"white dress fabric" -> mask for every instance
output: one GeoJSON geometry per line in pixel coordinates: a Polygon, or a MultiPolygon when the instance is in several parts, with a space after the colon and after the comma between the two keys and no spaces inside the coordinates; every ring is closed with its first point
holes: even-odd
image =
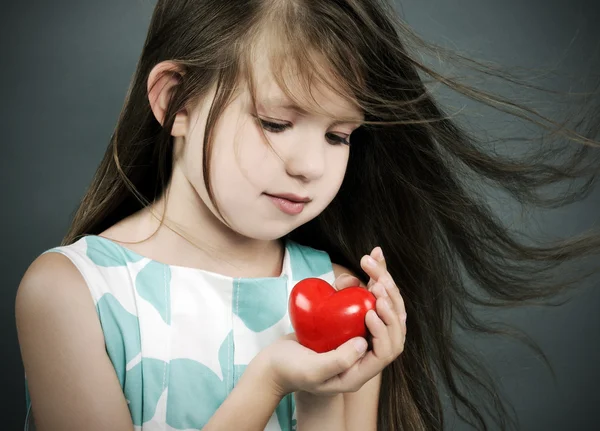
{"type": "MultiPolygon", "coordinates": [[[[127,402],[136,431],[201,430],[235,386],[246,367],[259,351],[280,337],[292,331],[288,313],[289,294],[296,282],[314,276],[333,284],[334,276],[331,262],[327,253],[286,240],[283,269],[280,277],[262,278],[234,278],[198,269],[164,264],[142,256],[106,238],[89,235],[70,245],[51,249],[68,257],[83,275],[93,299],[104,334],[106,350],[113,364],[127,402]]],[[[296,422],[293,395],[288,395],[281,402],[267,424],[265,431],[294,431],[296,422]]],[[[25,430],[35,430],[30,411],[30,398],[27,390],[27,416],[25,430]]]]}

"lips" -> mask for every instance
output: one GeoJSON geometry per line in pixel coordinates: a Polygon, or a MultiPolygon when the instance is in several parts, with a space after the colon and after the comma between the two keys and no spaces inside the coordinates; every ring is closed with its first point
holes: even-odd
{"type": "Polygon", "coordinates": [[[303,210],[306,203],[310,201],[310,199],[296,195],[290,194],[281,194],[275,195],[265,194],[274,205],[277,208],[284,213],[288,215],[295,215],[300,214],[303,210]]]}
{"type": "Polygon", "coordinates": [[[303,197],[295,194],[283,193],[285,194],[268,194],[268,196],[284,199],[295,203],[306,203],[310,201],[311,200],[307,197],[303,197]]]}

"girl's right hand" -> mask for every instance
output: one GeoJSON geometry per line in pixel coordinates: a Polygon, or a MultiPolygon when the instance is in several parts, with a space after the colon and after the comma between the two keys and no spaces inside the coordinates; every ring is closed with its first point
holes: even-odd
{"type": "MultiPolygon", "coordinates": [[[[293,333],[283,337],[261,351],[254,360],[263,365],[262,368],[273,384],[277,394],[283,396],[289,393],[301,391],[319,395],[334,395],[347,392],[356,392],[368,381],[377,375],[403,352],[406,335],[406,312],[403,299],[386,267],[385,260],[380,249],[376,248],[371,253],[372,266],[368,264],[369,257],[362,258],[361,265],[370,278],[369,289],[376,297],[376,311],[369,311],[366,316],[365,323],[372,338],[372,348],[366,356],[367,341],[363,338],[354,338],[332,351],[319,354],[299,344],[293,333]]],[[[338,277],[333,286],[338,290],[361,283],[358,279],[347,274],[338,277]]]]}
{"type": "Polygon", "coordinates": [[[356,392],[365,382],[353,382],[341,380],[337,377],[350,368],[365,355],[367,347],[367,341],[360,337],[349,340],[336,349],[325,353],[317,353],[299,344],[294,333],[285,336],[263,349],[254,360],[264,361],[265,368],[276,391],[282,396],[293,392],[302,391],[324,396],[347,392],[356,392]],[[336,382],[332,385],[334,378],[336,382]]]}

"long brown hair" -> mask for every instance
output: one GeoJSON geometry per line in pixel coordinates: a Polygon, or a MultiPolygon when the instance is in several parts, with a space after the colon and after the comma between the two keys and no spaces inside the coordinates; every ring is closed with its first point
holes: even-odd
{"type": "MultiPolygon", "coordinates": [[[[506,429],[514,423],[488,371],[471,351],[457,341],[456,330],[518,337],[546,358],[526,334],[486,322],[476,314],[477,308],[490,309],[547,302],[581,283],[588,273],[569,276],[556,270],[562,263],[599,252],[600,240],[597,232],[547,244],[533,244],[510,230],[493,212],[482,185],[500,188],[519,202],[545,208],[559,207],[587,196],[598,172],[597,134],[600,123],[594,104],[571,124],[555,122],[535,110],[435,71],[417,59],[426,54],[464,65],[474,70],[532,90],[537,88],[509,72],[423,41],[401,21],[391,6],[382,0],[226,0],[158,0],[138,66],[104,159],[78,209],[63,244],[69,244],[83,234],[97,234],[162,196],[169,182],[173,162],[171,130],[175,113],[197,102],[214,85],[217,89],[205,130],[204,179],[210,192],[211,130],[240,82],[252,83],[252,56],[259,48],[270,52],[272,71],[282,89],[301,105],[299,95],[284,78],[285,69],[300,78],[302,93],[317,79],[364,111],[366,122],[352,134],[348,169],[339,194],[320,216],[288,235],[293,241],[327,251],[334,261],[364,276],[358,263],[362,255],[380,244],[405,301],[408,315],[408,336],[404,353],[383,372],[378,418],[378,430],[442,430],[445,423],[440,392],[445,389],[457,414],[478,429],[506,429]],[[542,144],[535,153],[501,154],[494,150],[495,141],[478,138],[444,112],[425,79],[539,127],[542,144]],[[146,85],[151,69],[161,61],[173,61],[181,73],[162,126],[151,112],[146,85]],[[543,194],[543,188],[565,180],[584,179],[584,183],[564,194],[543,194]]],[[[520,151],[536,140],[514,138],[520,151]]]]}

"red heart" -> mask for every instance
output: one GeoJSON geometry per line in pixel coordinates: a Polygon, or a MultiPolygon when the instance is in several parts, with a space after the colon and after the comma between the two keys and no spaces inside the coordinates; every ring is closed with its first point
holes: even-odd
{"type": "Polygon", "coordinates": [[[335,349],[345,342],[355,337],[367,337],[368,331],[365,322],[366,313],[375,307],[376,297],[364,287],[350,287],[337,291],[329,283],[317,278],[307,278],[297,283],[292,290],[289,301],[289,315],[299,343],[319,353],[330,351],[335,349]]]}

